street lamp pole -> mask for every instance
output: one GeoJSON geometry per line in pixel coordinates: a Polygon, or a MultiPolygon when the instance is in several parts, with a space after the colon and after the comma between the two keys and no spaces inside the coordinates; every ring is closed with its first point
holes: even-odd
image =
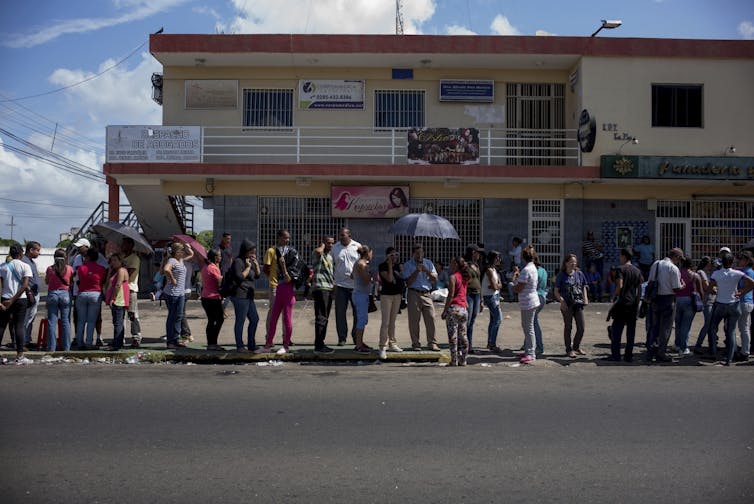
{"type": "Polygon", "coordinates": [[[623,24],[621,20],[601,20],[601,26],[595,31],[591,35],[591,37],[595,37],[602,29],[614,29],[619,27],[623,24]]]}

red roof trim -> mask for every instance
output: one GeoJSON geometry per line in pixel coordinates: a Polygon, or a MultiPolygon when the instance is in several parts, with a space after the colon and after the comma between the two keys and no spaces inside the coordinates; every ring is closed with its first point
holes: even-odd
{"type": "Polygon", "coordinates": [[[159,34],[150,36],[150,50],[153,54],[160,53],[273,53],[296,54],[406,54],[420,53],[455,54],[578,54],[586,56],[622,56],[712,58],[754,58],[754,41],[744,40],[672,39],[644,38],[524,36],[477,36],[399,35],[273,35],[268,34],[238,35],[159,34]]]}
{"type": "Polygon", "coordinates": [[[388,177],[396,179],[435,178],[487,179],[492,178],[566,179],[600,179],[600,166],[536,166],[532,167],[510,166],[493,166],[481,165],[460,167],[456,165],[373,165],[313,164],[212,164],[208,163],[196,164],[168,163],[106,163],[104,167],[104,173],[113,177],[120,175],[143,175],[166,176],[175,175],[229,177],[262,177],[283,180],[299,177],[331,178],[366,177],[388,177]]]}

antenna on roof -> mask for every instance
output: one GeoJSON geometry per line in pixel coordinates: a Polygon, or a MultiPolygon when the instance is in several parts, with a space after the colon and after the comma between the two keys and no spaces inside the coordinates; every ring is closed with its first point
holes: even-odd
{"type": "Polygon", "coordinates": [[[402,0],[396,0],[395,28],[396,35],[404,35],[404,23],[402,11],[403,6],[402,4],[402,0]]]}

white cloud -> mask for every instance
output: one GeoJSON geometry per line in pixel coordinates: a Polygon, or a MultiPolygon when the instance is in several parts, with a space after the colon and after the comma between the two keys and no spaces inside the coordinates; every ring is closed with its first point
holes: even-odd
{"type": "MultiPolygon", "coordinates": [[[[123,65],[119,66],[88,82],[71,88],[64,92],[69,103],[85,114],[78,117],[79,121],[87,121],[101,129],[97,136],[104,135],[104,127],[109,124],[162,124],[161,108],[151,100],[151,74],[162,70],[161,66],[149,53],[142,53],[142,60],[135,68],[129,69],[123,65]]],[[[67,86],[78,82],[113,65],[116,60],[107,60],[102,62],[97,70],[92,72],[76,69],[61,68],[54,71],[49,78],[50,82],[58,86],[67,86]]]]}
{"type": "Polygon", "coordinates": [[[490,27],[493,32],[499,35],[521,35],[520,31],[511,24],[507,17],[502,15],[503,14],[498,14],[491,23],[490,27]]]}
{"type": "Polygon", "coordinates": [[[747,20],[742,22],[738,26],[738,31],[742,38],[750,40],[754,39],[754,23],[747,20]]]}
{"type": "Polygon", "coordinates": [[[558,34],[551,33],[544,30],[536,30],[535,35],[538,36],[555,36],[558,34]]]}
{"type": "Polygon", "coordinates": [[[113,17],[93,18],[83,18],[64,20],[56,20],[52,25],[44,27],[38,27],[28,33],[10,35],[2,44],[12,48],[32,47],[46,43],[63,35],[89,32],[147,18],[169,9],[186,1],[187,0],[116,0],[114,3],[116,8],[129,10],[113,17]]]}
{"type": "MultiPolygon", "coordinates": [[[[227,32],[234,33],[336,33],[371,34],[390,34],[395,32],[395,3],[387,1],[361,0],[270,0],[258,0],[254,3],[243,0],[232,0],[237,15],[231,21],[217,26],[227,32]]],[[[404,3],[403,15],[404,23],[404,33],[409,34],[421,33],[421,24],[433,16],[435,9],[435,0],[414,0],[404,3]]]]}
{"type": "Polygon", "coordinates": [[[448,35],[476,35],[477,33],[463,26],[457,25],[451,25],[447,26],[445,30],[448,35]]]}

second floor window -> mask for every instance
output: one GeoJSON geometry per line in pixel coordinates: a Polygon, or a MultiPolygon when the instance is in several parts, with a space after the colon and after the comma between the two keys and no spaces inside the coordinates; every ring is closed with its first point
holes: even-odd
{"type": "Polygon", "coordinates": [[[293,127],[293,89],[245,89],[244,93],[243,126],[248,127],[293,127]]]}
{"type": "Polygon", "coordinates": [[[703,127],[702,111],[703,107],[703,87],[699,85],[678,85],[652,84],[652,127],[694,127],[699,128],[703,127]]]}
{"type": "Polygon", "coordinates": [[[425,90],[375,90],[375,118],[374,127],[380,129],[403,129],[425,127],[425,90]]]}

